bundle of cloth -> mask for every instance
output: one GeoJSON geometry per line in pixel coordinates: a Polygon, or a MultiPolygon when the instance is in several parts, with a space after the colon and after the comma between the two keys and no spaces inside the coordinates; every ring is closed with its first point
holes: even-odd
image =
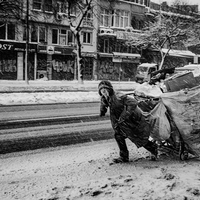
{"type": "Polygon", "coordinates": [[[144,111],[143,113],[149,121],[151,125],[151,132],[150,136],[154,140],[158,142],[168,141],[172,141],[177,144],[181,142],[181,140],[186,144],[188,152],[194,156],[199,158],[200,152],[200,92],[200,87],[196,87],[189,90],[183,90],[176,92],[172,92],[164,93],[160,94],[159,99],[155,102],[154,100],[154,106],[150,100],[148,102],[146,99],[147,105],[151,103],[150,107],[153,105],[153,108],[147,112],[145,112],[146,107],[143,102],[140,107],[144,111]]]}

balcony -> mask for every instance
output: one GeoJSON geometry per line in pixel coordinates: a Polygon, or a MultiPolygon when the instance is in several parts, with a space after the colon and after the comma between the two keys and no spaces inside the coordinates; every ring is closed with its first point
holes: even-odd
{"type": "Polygon", "coordinates": [[[116,36],[116,32],[115,34],[114,31],[112,29],[108,28],[100,28],[99,35],[100,36],[116,36]]]}
{"type": "Polygon", "coordinates": [[[82,22],[83,27],[93,27],[93,19],[86,19],[88,20],[83,20],[83,24],[82,22]]]}

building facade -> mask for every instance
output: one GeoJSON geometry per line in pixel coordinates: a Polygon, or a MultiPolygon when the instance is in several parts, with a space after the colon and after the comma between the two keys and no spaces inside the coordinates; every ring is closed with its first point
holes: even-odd
{"type": "Polygon", "coordinates": [[[136,37],[140,34],[146,17],[146,13],[149,7],[150,1],[137,1],[135,0],[125,1],[121,1],[111,4],[106,1],[99,1],[101,9],[98,29],[97,42],[97,49],[98,55],[97,70],[96,74],[98,80],[105,79],[113,80],[118,81],[124,81],[135,80],[135,75],[137,67],[140,62],[140,52],[130,45],[130,47],[127,43],[131,38],[136,37]]]}
{"type": "MultiPolygon", "coordinates": [[[[82,53],[84,64],[83,76],[84,80],[110,79],[111,80],[132,80],[136,69],[136,65],[139,61],[140,55],[135,49],[126,46],[125,43],[130,34],[137,34],[141,25],[140,21],[143,20],[145,9],[149,4],[149,0],[139,0],[125,1],[121,0],[109,11],[102,1],[99,2],[101,6],[94,11],[91,11],[82,23],[81,37],[82,47],[82,53]],[[100,13],[100,18],[95,17],[95,12],[100,13]]],[[[35,80],[41,77],[47,77],[48,80],[72,80],[77,79],[76,48],[76,43],[68,22],[66,15],[67,9],[62,0],[50,0],[46,1],[40,0],[31,0],[29,3],[29,17],[28,24],[29,34],[28,43],[29,47],[28,62],[28,80],[35,80]],[[56,12],[53,11],[56,6],[56,12]]],[[[0,71],[0,79],[15,80],[25,80],[25,67],[26,45],[27,40],[26,33],[27,28],[26,13],[26,1],[24,1],[24,11],[21,16],[21,20],[12,19],[6,22],[0,20],[0,71]]],[[[75,23],[78,15],[78,11],[75,7],[71,12],[71,16],[75,23]]]]}
{"type": "MultiPolygon", "coordinates": [[[[28,64],[28,80],[35,80],[41,77],[45,77],[49,80],[73,80],[77,78],[76,55],[75,51],[76,49],[76,44],[74,36],[71,32],[66,13],[67,9],[62,0],[55,1],[51,0],[46,1],[40,0],[31,0],[29,3],[29,18],[28,22],[29,36],[28,41],[29,45],[28,64]]],[[[26,10],[27,6],[24,0],[24,11],[21,16],[21,20],[17,21],[14,18],[6,22],[0,22],[0,79],[15,80],[25,80],[25,59],[27,36],[26,32],[27,28],[26,15],[26,10]]],[[[81,37],[82,47],[82,51],[84,59],[84,79],[92,80],[94,76],[93,66],[95,66],[96,58],[96,30],[93,24],[94,22],[93,15],[89,13],[82,24],[81,37]]],[[[71,17],[76,25],[78,10],[74,7],[71,11],[71,17]]]]}
{"type": "MultiPolygon", "coordinates": [[[[26,46],[27,40],[29,45],[28,64],[28,80],[35,80],[44,77],[49,80],[72,80],[77,79],[76,42],[74,36],[71,31],[67,17],[67,7],[63,0],[33,0],[29,1],[29,16],[28,25],[29,35],[27,39],[26,1],[24,0],[23,6],[24,10],[21,14],[21,21],[11,17],[9,21],[3,21],[0,14],[0,79],[11,80],[25,80],[25,68],[26,46]]],[[[142,61],[141,52],[132,46],[128,45],[128,41],[142,33],[142,29],[146,21],[156,16],[161,9],[160,4],[151,3],[150,0],[117,0],[119,1],[94,0],[93,8],[83,20],[81,28],[81,36],[83,63],[83,80],[100,80],[105,79],[117,81],[131,81],[135,80],[135,75],[138,64],[142,61]]],[[[79,10],[74,6],[71,10],[71,17],[75,26],[79,19],[79,10]]],[[[148,52],[152,59],[150,62],[159,62],[159,56],[154,52],[148,52]]],[[[162,12],[167,15],[169,11],[175,13],[180,11],[175,10],[171,11],[167,5],[162,6],[162,12]]],[[[176,58],[178,64],[181,60],[176,58]]],[[[169,61],[173,60],[170,57],[169,61]]]]}

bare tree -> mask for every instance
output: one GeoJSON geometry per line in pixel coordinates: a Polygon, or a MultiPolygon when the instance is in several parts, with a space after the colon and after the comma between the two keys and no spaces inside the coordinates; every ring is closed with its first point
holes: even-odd
{"type": "MultiPolygon", "coordinates": [[[[64,0],[64,3],[67,9],[67,18],[72,32],[75,37],[75,38],[77,45],[77,52],[76,50],[77,58],[78,78],[78,82],[81,83],[83,83],[83,59],[81,53],[81,49],[82,45],[80,37],[81,32],[82,28],[82,23],[89,13],[92,13],[94,17],[99,18],[100,14],[99,12],[98,14],[98,6],[100,6],[102,5],[98,3],[98,0],[64,0]],[[75,20],[71,17],[72,15],[71,11],[72,11],[75,6],[78,10],[78,13],[75,20]]],[[[104,0],[108,2],[110,7],[118,0],[104,0]]]]}
{"type": "Polygon", "coordinates": [[[6,21],[10,19],[11,18],[19,19],[21,18],[21,14],[23,11],[22,3],[23,3],[22,1],[18,0],[0,0],[0,13],[1,21],[3,18],[5,22],[6,21]]]}
{"type": "Polygon", "coordinates": [[[166,16],[160,13],[156,17],[154,22],[149,22],[147,26],[143,29],[143,33],[138,37],[136,38],[132,38],[131,43],[133,45],[141,49],[150,49],[157,50],[159,53],[160,51],[161,61],[159,65],[159,69],[163,69],[162,68],[165,58],[170,50],[170,49],[174,48],[175,49],[181,46],[186,46],[187,41],[191,38],[191,34],[194,29],[194,27],[193,18],[189,16],[184,17],[178,14],[174,14],[166,16]],[[166,48],[168,49],[167,54],[163,52],[162,48],[166,48]]]}

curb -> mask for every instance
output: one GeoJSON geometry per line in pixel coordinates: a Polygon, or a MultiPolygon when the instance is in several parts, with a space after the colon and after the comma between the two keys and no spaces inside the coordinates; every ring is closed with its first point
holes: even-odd
{"type": "Polygon", "coordinates": [[[100,118],[99,114],[95,114],[97,115],[90,115],[72,116],[62,117],[44,118],[31,119],[17,120],[13,120],[7,121],[9,120],[1,121],[0,120],[0,124],[1,130],[10,129],[11,126],[13,128],[11,129],[18,128],[28,127],[37,126],[42,126],[50,124],[52,125],[61,124],[82,122],[95,121],[109,120],[109,116],[102,117],[100,118]]]}
{"type": "Polygon", "coordinates": [[[100,101],[79,101],[81,102],[75,101],[77,102],[64,102],[66,103],[62,102],[48,103],[39,103],[35,104],[37,103],[22,104],[0,104],[0,107],[4,107],[17,106],[27,106],[42,105],[54,105],[61,104],[59,105],[72,104],[79,104],[84,102],[85,103],[100,103],[100,101]]]}
{"type": "MultiPolygon", "coordinates": [[[[55,133],[51,134],[43,135],[29,135],[21,137],[17,136],[18,132],[14,137],[7,138],[3,136],[0,141],[0,154],[3,154],[23,151],[34,150],[38,149],[54,147],[66,145],[71,145],[75,144],[95,141],[111,139],[113,138],[113,130],[110,126],[101,128],[87,130],[83,131],[82,129],[78,130],[73,130],[69,132],[64,132],[60,134],[55,133]]],[[[71,116],[66,117],[46,118],[35,119],[23,120],[15,120],[0,122],[1,130],[9,129],[9,130],[17,128],[26,127],[33,127],[36,125],[43,126],[49,124],[53,125],[65,123],[73,124],[78,122],[82,123],[92,121],[92,122],[105,121],[109,120],[109,116],[101,117],[97,114],[93,115],[71,116]]]]}
{"type": "Polygon", "coordinates": [[[71,145],[76,144],[90,142],[96,141],[103,140],[113,139],[113,130],[111,129],[106,129],[102,130],[96,130],[94,134],[94,131],[80,132],[75,132],[68,134],[57,135],[45,136],[47,137],[41,136],[43,137],[24,138],[9,140],[0,141],[0,154],[4,154],[9,153],[24,151],[40,149],[45,148],[49,148],[67,145],[71,145]]]}
{"type": "MultiPolygon", "coordinates": [[[[94,92],[96,91],[97,93],[98,89],[82,89],[84,90],[78,89],[60,89],[52,90],[54,89],[48,90],[36,90],[32,89],[34,90],[18,90],[14,91],[16,90],[5,91],[7,90],[3,91],[1,89],[0,94],[7,93],[7,94],[12,93],[41,93],[56,92],[54,93],[59,92],[94,92]]],[[[135,89],[130,90],[132,89],[116,89],[116,91],[132,91],[135,89]]]]}

